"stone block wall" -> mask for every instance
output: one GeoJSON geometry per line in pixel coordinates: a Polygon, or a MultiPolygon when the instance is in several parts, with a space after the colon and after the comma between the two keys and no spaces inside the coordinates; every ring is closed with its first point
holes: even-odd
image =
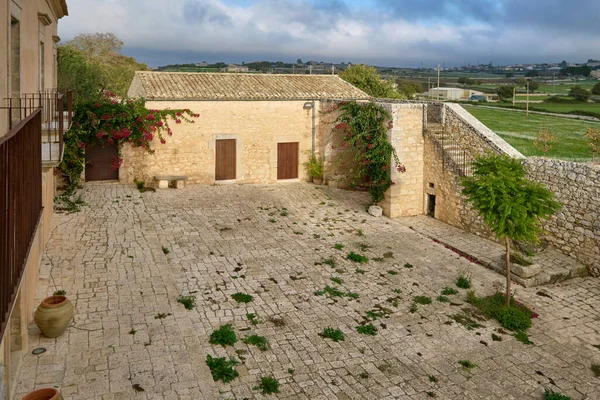
{"type": "MultiPolygon", "coordinates": [[[[236,139],[236,167],[237,183],[268,183],[277,181],[277,144],[284,142],[299,142],[299,179],[307,179],[303,163],[308,160],[312,146],[312,110],[303,108],[305,101],[147,101],[147,107],[151,109],[180,109],[187,108],[200,115],[195,124],[187,123],[178,124],[170,123],[174,134],[166,139],[167,143],[163,146],[156,137],[151,147],[156,150],[154,154],[149,154],[139,148],[132,148],[129,144],[123,147],[123,165],[119,172],[119,180],[124,183],[131,183],[134,178],[150,183],[155,175],[186,175],[191,183],[211,184],[215,182],[215,141],[221,139],[236,139]]],[[[316,122],[318,126],[319,113],[315,110],[316,122]]],[[[316,102],[317,110],[320,105],[316,102]]]]}
{"type": "Polygon", "coordinates": [[[559,160],[532,157],[527,159],[525,163],[530,177],[535,180],[544,184],[553,191],[563,207],[556,215],[543,224],[543,228],[548,232],[545,237],[548,242],[565,254],[578,260],[588,267],[589,273],[600,278],[600,166],[559,160]]]}

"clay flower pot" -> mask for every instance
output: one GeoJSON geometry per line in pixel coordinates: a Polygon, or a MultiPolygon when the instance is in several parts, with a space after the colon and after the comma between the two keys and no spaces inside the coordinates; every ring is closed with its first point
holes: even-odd
{"type": "Polygon", "coordinates": [[[321,178],[313,178],[313,183],[316,185],[322,185],[323,181],[323,179],[321,178]]]}
{"type": "Polygon", "coordinates": [[[53,388],[43,388],[30,393],[23,397],[23,400],[63,400],[63,398],[59,391],[53,388]]]}
{"type": "Polygon", "coordinates": [[[70,323],[73,317],[73,304],[64,296],[50,296],[43,300],[35,313],[34,318],[36,324],[44,336],[50,338],[55,338],[62,335],[70,323]]]}

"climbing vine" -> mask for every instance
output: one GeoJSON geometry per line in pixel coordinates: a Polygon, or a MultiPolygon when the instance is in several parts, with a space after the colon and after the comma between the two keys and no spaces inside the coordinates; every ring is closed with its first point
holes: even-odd
{"type": "Polygon", "coordinates": [[[400,172],[405,172],[405,167],[400,162],[394,148],[388,139],[387,132],[393,127],[390,114],[380,106],[373,102],[365,103],[342,102],[334,106],[330,111],[339,110],[340,114],[335,121],[334,130],[343,134],[343,140],[340,146],[354,149],[354,166],[350,172],[352,180],[351,186],[355,187],[362,181],[366,181],[365,185],[371,195],[374,204],[381,202],[384,198],[385,192],[396,183],[391,180],[390,168],[394,167],[400,172]]]}
{"type": "Polygon", "coordinates": [[[145,99],[117,99],[115,95],[107,92],[98,101],[78,103],[74,111],[72,128],[65,134],[64,141],[65,146],[63,160],[60,166],[60,171],[67,179],[68,185],[65,191],[67,196],[71,195],[79,184],[85,165],[85,150],[97,145],[105,147],[117,144],[118,154],[113,161],[112,170],[119,169],[123,162],[121,150],[123,144],[128,143],[135,147],[140,147],[150,153],[154,152],[150,143],[157,137],[163,145],[167,142],[165,136],[171,136],[173,132],[168,124],[173,121],[177,124],[184,122],[195,123],[194,118],[199,116],[188,109],[172,110],[153,110],[145,108],[145,99]]]}

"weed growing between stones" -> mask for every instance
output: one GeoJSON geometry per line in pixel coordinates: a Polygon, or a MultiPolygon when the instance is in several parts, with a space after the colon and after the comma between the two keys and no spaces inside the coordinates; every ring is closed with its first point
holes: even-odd
{"type": "Polygon", "coordinates": [[[253,390],[260,390],[262,394],[267,394],[279,393],[280,383],[275,378],[271,377],[261,377],[259,385],[253,388],[253,390]]]}
{"type": "Polygon", "coordinates": [[[338,277],[331,277],[330,280],[335,283],[340,285],[344,282],[342,278],[338,277]]]}
{"type": "Polygon", "coordinates": [[[137,331],[133,328],[129,331],[130,336],[131,335],[135,335],[137,331]]]}
{"type": "Polygon", "coordinates": [[[467,274],[463,272],[464,273],[461,273],[457,279],[456,284],[456,286],[463,289],[467,289],[471,288],[471,277],[467,274]]]}
{"type": "Polygon", "coordinates": [[[53,296],[65,296],[67,292],[65,290],[61,289],[60,290],[56,290],[53,294],[53,296]]]}
{"type": "Polygon", "coordinates": [[[326,286],[323,290],[314,292],[314,295],[320,296],[325,295],[327,295],[331,297],[348,297],[354,299],[360,298],[358,297],[360,296],[356,293],[350,292],[343,292],[340,290],[336,288],[328,286],[326,286]]]}
{"type": "Polygon", "coordinates": [[[253,300],[253,296],[250,295],[245,293],[239,292],[236,293],[231,295],[232,299],[239,303],[248,303],[252,301],[253,300]]]}
{"type": "Polygon", "coordinates": [[[491,336],[493,341],[502,341],[502,337],[493,333],[492,334],[491,336]]]}
{"type": "Polygon", "coordinates": [[[356,231],[356,235],[360,237],[364,237],[365,235],[362,229],[357,229],[356,231]]]}
{"type": "Polygon", "coordinates": [[[600,377],[600,364],[592,364],[591,367],[592,372],[594,373],[595,377],[600,377]]]}
{"type": "Polygon", "coordinates": [[[335,342],[343,341],[345,340],[345,336],[343,332],[339,329],[332,328],[330,327],[326,327],[320,335],[324,338],[328,338],[334,341],[335,342]]]}
{"type": "Polygon", "coordinates": [[[409,312],[412,313],[416,313],[416,312],[418,309],[418,307],[416,303],[412,303],[409,309],[409,312]]]}
{"type": "Polygon", "coordinates": [[[272,323],[277,327],[282,327],[286,325],[286,324],[285,320],[281,317],[273,316],[269,316],[268,319],[268,321],[272,323]]]}
{"type": "Polygon", "coordinates": [[[516,338],[515,339],[524,344],[529,345],[533,344],[534,343],[530,341],[528,336],[526,333],[522,332],[519,332],[512,335],[516,338]]]}
{"type": "Polygon", "coordinates": [[[257,335],[251,335],[244,338],[243,341],[246,345],[247,344],[253,345],[257,347],[262,351],[265,351],[269,349],[270,345],[268,340],[266,337],[257,335]]]}
{"type": "Polygon", "coordinates": [[[229,345],[229,346],[233,346],[237,342],[237,338],[234,330],[233,329],[231,324],[223,325],[216,330],[212,332],[210,336],[209,343],[221,345],[225,347],[229,345]]]}
{"type": "Polygon", "coordinates": [[[377,329],[373,324],[370,324],[366,325],[361,325],[357,326],[357,331],[359,334],[375,336],[376,335],[378,330],[377,329]]]}
{"type": "Polygon", "coordinates": [[[467,301],[481,311],[487,317],[496,319],[503,327],[516,332],[524,332],[532,326],[531,320],[534,316],[534,313],[521,304],[518,304],[511,296],[510,306],[505,306],[506,302],[505,295],[499,292],[489,297],[477,297],[473,291],[467,293],[467,301]]]}
{"type": "Polygon", "coordinates": [[[187,310],[193,310],[196,306],[195,302],[196,300],[194,296],[190,295],[186,296],[182,295],[181,294],[177,300],[177,301],[185,306],[183,307],[187,310]]]}
{"type": "Polygon", "coordinates": [[[555,392],[551,389],[546,389],[545,392],[545,400],[572,400],[571,397],[555,392]]]}
{"type": "Polygon", "coordinates": [[[459,324],[463,326],[468,330],[478,329],[479,328],[483,328],[484,326],[477,322],[474,318],[479,318],[477,315],[464,309],[462,314],[458,314],[450,315],[449,317],[459,324]]]}
{"type": "Polygon", "coordinates": [[[402,290],[400,289],[394,289],[393,292],[397,294],[401,294],[402,292],[402,290]]]}
{"type": "Polygon", "coordinates": [[[283,217],[288,216],[288,212],[287,210],[283,210],[280,214],[280,216],[281,216],[283,217]]]}
{"type": "Polygon", "coordinates": [[[412,299],[414,303],[424,305],[428,305],[432,303],[432,299],[430,297],[424,296],[416,296],[412,299]]]}
{"type": "Polygon", "coordinates": [[[413,265],[409,263],[405,263],[404,266],[404,268],[411,269],[415,267],[413,265]]]}
{"type": "Polygon", "coordinates": [[[355,262],[362,264],[367,263],[368,261],[368,257],[365,256],[351,251],[352,252],[348,253],[347,258],[352,261],[355,262]]]}
{"type": "Polygon", "coordinates": [[[154,318],[155,319],[164,319],[171,315],[171,313],[161,313],[157,314],[154,318]]]}
{"type": "Polygon", "coordinates": [[[475,368],[479,366],[478,365],[468,360],[459,360],[458,362],[462,367],[464,370],[469,371],[470,371],[475,368]]]}
{"type": "Polygon", "coordinates": [[[446,296],[441,295],[436,298],[436,300],[439,302],[446,303],[450,302],[450,299],[446,296]]]}
{"type": "Polygon", "coordinates": [[[295,369],[291,368],[288,368],[288,372],[291,376],[292,375],[295,373],[295,369]]]}
{"type": "Polygon", "coordinates": [[[387,272],[388,274],[393,276],[398,275],[398,272],[393,270],[388,270],[387,272]]]}
{"type": "Polygon", "coordinates": [[[335,243],[333,247],[334,249],[339,250],[343,250],[345,247],[345,245],[340,243],[335,243]]]}
{"type": "Polygon", "coordinates": [[[429,392],[426,392],[427,396],[431,398],[433,398],[437,397],[435,393],[431,391],[427,391],[429,392]]]}
{"type": "Polygon", "coordinates": [[[444,287],[441,293],[443,295],[449,296],[447,295],[454,295],[458,294],[458,290],[455,289],[450,287],[444,287]]]}
{"type": "Polygon", "coordinates": [[[362,274],[364,275],[365,274],[365,270],[358,268],[355,271],[355,273],[362,274]]]}
{"type": "Polygon", "coordinates": [[[333,268],[337,267],[337,263],[335,259],[332,257],[330,257],[330,258],[322,260],[321,263],[329,266],[332,268],[333,268]]]}
{"type": "Polygon", "coordinates": [[[162,252],[166,255],[170,253],[170,250],[167,248],[163,246],[162,247],[162,252]]]}
{"type": "Polygon", "coordinates": [[[228,359],[224,357],[220,358],[214,358],[207,354],[206,363],[210,370],[214,381],[221,380],[226,383],[231,381],[239,376],[239,373],[232,368],[238,365],[241,363],[232,357],[228,359]]]}
{"type": "Polygon", "coordinates": [[[430,375],[428,377],[429,381],[433,383],[437,383],[438,382],[438,378],[436,376],[430,375]]]}
{"type": "Polygon", "coordinates": [[[256,325],[263,322],[263,321],[260,320],[257,314],[253,313],[247,313],[246,316],[248,320],[252,325],[256,325]]]}

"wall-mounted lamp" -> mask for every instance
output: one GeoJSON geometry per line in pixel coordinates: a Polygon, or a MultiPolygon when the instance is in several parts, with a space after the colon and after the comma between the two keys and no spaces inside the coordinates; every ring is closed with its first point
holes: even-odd
{"type": "Polygon", "coordinates": [[[303,106],[304,107],[302,108],[307,110],[312,109],[313,105],[312,102],[305,102],[303,106]]]}

